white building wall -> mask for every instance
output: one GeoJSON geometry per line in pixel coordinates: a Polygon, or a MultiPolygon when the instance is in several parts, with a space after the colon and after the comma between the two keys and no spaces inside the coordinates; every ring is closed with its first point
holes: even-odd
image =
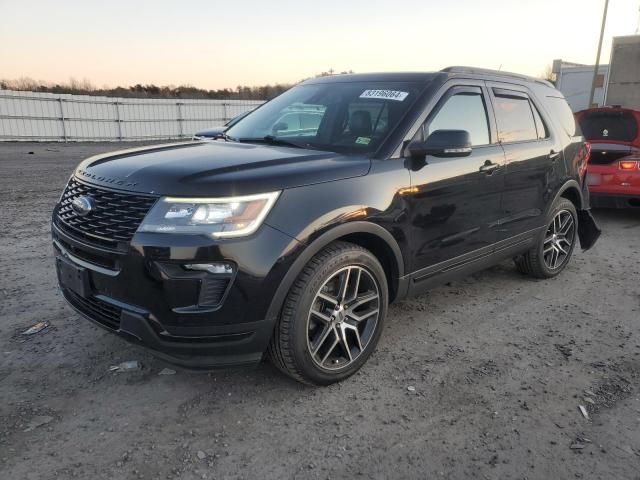
{"type": "MultiPolygon", "coordinates": [[[[589,102],[590,91],[593,79],[594,66],[563,66],[556,75],[556,86],[565,96],[572,110],[576,112],[590,107],[589,102]]],[[[605,91],[609,69],[608,65],[600,65],[598,73],[604,75],[603,86],[595,89],[593,103],[599,106],[604,105],[605,91]]]]}
{"type": "Polygon", "coordinates": [[[607,94],[606,101],[608,105],[620,105],[624,107],[640,110],[640,35],[631,36],[614,37],[611,56],[611,69],[608,81],[607,94]]]}

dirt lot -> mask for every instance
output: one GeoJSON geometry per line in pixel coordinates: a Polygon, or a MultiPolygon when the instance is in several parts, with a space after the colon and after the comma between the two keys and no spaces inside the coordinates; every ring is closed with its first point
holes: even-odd
{"type": "Polygon", "coordinates": [[[75,164],[93,153],[115,149],[119,145],[0,144],[0,189],[2,229],[0,245],[0,478],[9,480],[62,478],[99,479],[407,478],[484,479],[640,479],[640,212],[597,211],[605,235],[591,252],[578,253],[560,278],[539,282],[519,275],[508,262],[462,281],[439,287],[424,296],[393,305],[379,348],[360,373],[342,384],[316,390],[290,381],[266,363],[253,370],[158,375],[168,365],[88,323],[66,306],[57,288],[49,236],[49,214],[75,164]],[[140,360],[143,370],[126,373],[109,372],[109,366],[128,360],[140,360]],[[49,321],[49,328],[29,337],[20,334],[37,321],[49,321]],[[583,418],[578,405],[586,406],[590,419],[583,418]]]}

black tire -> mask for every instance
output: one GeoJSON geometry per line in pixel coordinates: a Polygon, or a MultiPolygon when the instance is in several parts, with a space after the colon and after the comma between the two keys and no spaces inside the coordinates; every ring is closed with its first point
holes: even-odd
{"type": "MultiPolygon", "coordinates": [[[[360,369],[375,348],[383,328],[388,306],[388,286],[385,273],[380,263],[371,252],[357,245],[342,241],[337,241],[324,248],[309,261],[293,285],[285,301],[281,315],[277,323],[268,351],[268,355],[273,364],[284,373],[301,382],[312,385],[328,385],[346,379],[360,369]],[[327,283],[334,280],[339,281],[344,277],[336,277],[344,272],[357,271],[358,282],[355,286],[354,304],[357,299],[360,280],[363,271],[366,280],[377,288],[378,299],[372,309],[377,307],[378,314],[374,325],[367,332],[368,343],[361,342],[361,336],[358,332],[357,340],[361,347],[356,356],[344,366],[330,370],[318,364],[318,357],[314,356],[309,338],[313,331],[310,326],[311,318],[315,318],[311,312],[312,307],[316,310],[320,304],[325,309],[324,301],[318,297],[321,291],[325,291],[327,283]]],[[[337,330],[332,330],[324,338],[335,333],[336,342],[340,337],[337,330]]],[[[328,328],[334,323],[326,323],[321,328],[328,328]]],[[[349,274],[345,283],[349,287],[349,274]]],[[[337,321],[331,315],[331,322],[337,321]]],[[[351,358],[351,350],[347,354],[351,358]]]]}
{"type": "Polygon", "coordinates": [[[577,239],[578,218],[575,207],[571,201],[565,198],[561,198],[556,201],[547,218],[547,228],[541,232],[535,246],[524,254],[515,258],[514,261],[517,268],[520,272],[537,278],[551,278],[556,276],[564,269],[569,262],[573,252],[577,239]],[[552,234],[553,223],[559,215],[566,215],[567,213],[571,216],[573,223],[573,227],[567,238],[570,242],[570,246],[565,246],[567,252],[553,269],[549,264],[549,260],[548,255],[545,259],[545,240],[548,240],[552,234]]]}

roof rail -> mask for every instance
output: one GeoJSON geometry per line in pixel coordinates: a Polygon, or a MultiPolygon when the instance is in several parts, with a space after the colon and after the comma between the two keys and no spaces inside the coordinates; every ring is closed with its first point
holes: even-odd
{"type": "Polygon", "coordinates": [[[451,73],[472,74],[477,74],[494,75],[510,77],[533,82],[539,83],[552,88],[556,87],[549,81],[525,75],[521,74],[496,70],[463,66],[451,66],[441,70],[441,72],[451,73]]]}

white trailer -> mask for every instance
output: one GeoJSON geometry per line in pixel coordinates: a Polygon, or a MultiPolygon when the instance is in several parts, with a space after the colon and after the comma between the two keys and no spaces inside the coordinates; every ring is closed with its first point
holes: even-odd
{"type": "Polygon", "coordinates": [[[608,105],[619,105],[628,108],[640,110],[640,35],[614,37],[612,46],[610,66],[607,86],[605,104],[608,105]]]}

